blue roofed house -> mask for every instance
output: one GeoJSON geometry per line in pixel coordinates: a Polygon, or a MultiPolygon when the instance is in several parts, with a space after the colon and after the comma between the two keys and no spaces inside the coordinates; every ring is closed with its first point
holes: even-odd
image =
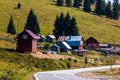
{"type": "Polygon", "coordinates": [[[78,53],[82,53],[86,51],[86,50],[83,49],[84,45],[84,40],[82,36],[61,36],[58,38],[58,42],[66,42],[71,48],[73,52],[75,51],[76,53],[76,49],[78,53]]]}
{"type": "Polygon", "coordinates": [[[72,46],[70,47],[74,50],[75,49],[83,49],[84,44],[83,43],[84,41],[82,36],[67,36],[65,40],[66,43],[70,46],[72,46]]]}

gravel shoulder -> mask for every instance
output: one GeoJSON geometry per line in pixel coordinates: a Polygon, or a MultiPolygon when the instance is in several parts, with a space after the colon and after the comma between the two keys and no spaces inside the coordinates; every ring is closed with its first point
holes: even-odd
{"type": "Polygon", "coordinates": [[[115,76],[110,75],[100,75],[94,72],[82,72],[75,74],[75,75],[82,78],[91,79],[104,80],[120,80],[120,75],[116,75],[118,76],[114,75],[115,76]]]}

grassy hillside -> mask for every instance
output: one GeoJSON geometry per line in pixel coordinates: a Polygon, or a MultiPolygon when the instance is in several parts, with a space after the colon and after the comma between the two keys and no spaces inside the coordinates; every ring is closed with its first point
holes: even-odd
{"type": "MultiPolygon", "coordinates": [[[[66,14],[68,12],[73,16],[77,17],[76,18],[79,29],[80,34],[86,39],[91,36],[95,37],[100,42],[114,43],[112,42],[120,43],[120,35],[119,37],[120,31],[120,25],[119,21],[111,20],[108,19],[104,17],[94,15],[91,13],[86,13],[79,9],[63,7],[59,7],[54,4],[56,3],[51,1],[53,0],[9,0],[3,1],[5,0],[0,0],[0,31],[6,32],[7,27],[10,17],[11,13],[13,15],[14,23],[17,29],[18,25],[18,22],[20,22],[19,32],[21,32],[24,28],[25,22],[26,24],[26,19],[30,9],[32,8],[37,16],[40,24],[41,32],[42,34],[46,35],[50,33],[52,33],[52,31],[54,27],[54,22],[56,15],[62,13],[60,12],[64,12],[66,14]],[[19,1],[21,4],[21,9],[14,9],[18,6],[17,5],[19,1]]],[[[0,32],[0,33],[1,35],[2,33],[0,32]]]]}

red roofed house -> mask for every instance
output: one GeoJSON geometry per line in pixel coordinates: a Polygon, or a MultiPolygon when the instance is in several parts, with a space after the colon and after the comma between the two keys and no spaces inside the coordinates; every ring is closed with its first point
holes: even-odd
{"type": "Polygon", "coordinates": [[[40,37],[35,35],[34,33],[29,30],[25,30],[17,36],[17,51],[22,52],[37,52],[37,40],[41,38],[40,37]]]}

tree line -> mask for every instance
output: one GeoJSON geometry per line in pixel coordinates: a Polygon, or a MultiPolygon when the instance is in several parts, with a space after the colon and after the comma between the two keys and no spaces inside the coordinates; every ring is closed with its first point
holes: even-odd
{"type": "Polygon", "coordinates": [[[71,7],[80,8],[82,6],[83,7],[83,11],[87,12],[91,12],[92,11],[91,7],[94,3],[95,7],[95,8],[93,12],[97,15],[101,16],[104,15],[108,18],[113,19],[114,19],[118,20],[119,18],[119,14],[120,16],[119,12],[120,8],[119,0],[114,0],[113,3],[113,5],[110,0],[106,3],[105,0],[57,0],[56,3],[58,6],[62,6],[66,5],[66,7],[71,7]]]}
{"type": "Polygon", "coordinates": [[[79,30],[76,22],[76,18],[75,17],[71,17],[68,11],[67,13],[64,17],[64,15],[62,12],[59,17],[57,14],[56,19],[54,24],[54,28],[53,32],[57,39],[59,36],[72,36],[79,35],[79,30]]]}
{"type": "MultiPolygon", "coordinates": [[[[64,34],[64,36],[79,35],[78,26],[77,28],[76,18],[75,17],[71,17],[69,13],[68,11],[67,13],[64,17],[64,15],[62,12],[59,17],[57,14],[54,24],[54,28],[53,32],[56,37],[58,38],[59,36],[63,36],[64,34]]],[[[32,9],[31,9],[28,15],[25,27],[23,28],[26,29],[33,31],[32,32],[36,34],[40,34],[40,30],[39,26],[40,28],[37,18],[32,9]]],[[[16,34],[16,31],[13,20],[12,15],[11,15],[7,30],[7,33],[16,34]]]]}

